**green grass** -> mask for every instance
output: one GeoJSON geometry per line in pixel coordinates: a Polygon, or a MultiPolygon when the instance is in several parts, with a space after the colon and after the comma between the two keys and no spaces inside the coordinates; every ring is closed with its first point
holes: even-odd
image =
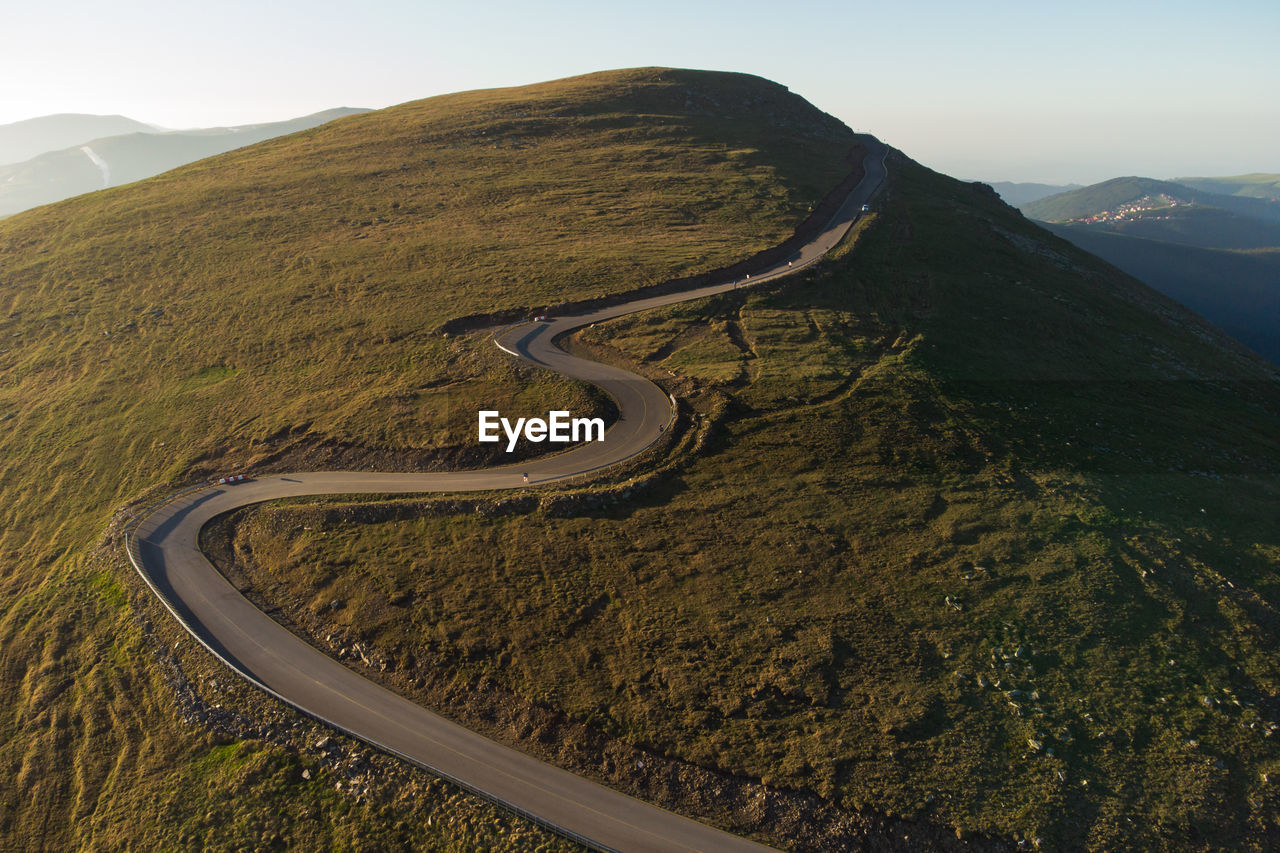
{"type": "MultiPolygon", "coordinates": [[[[780,788],[810,793],[844,810],[867,809],[968,831],[1032,838],[1059,849],[1271,850],[1280,832],[1280,796],[1262,774],[1280,774],[1280,669],[1277,665],[1280,550],[1280,385],[1271,367],[1238,351],[1193,315],[1006,211],[993,196],[906,163],[896,166],[894,197],[856,247],[795,283],[627,318],[582,333],[588,344],[686,377],[685,395],[698,410],[729,400],[703,451],[636,500],[563,518],[537,512],[492,518],[472,512],[363,525],[316,527],[316,509],[291,505],[259,511],[237,530],[254,594],[284,607],[304,628],[364,636],[407,677],[443,682],[459,697],[499,684],[531,706],[548,705],[621,742],[780,788]]],[[[748,831],[781,831],[704,805],[707,816],[748,831]]],[[[489,712],[458,701],[446,709],[483,727],[489,712]]],[[[623,771],[615,784],[644,784],[623,771]]]]}
{"type": "MultiPolygon", "coordinates": [[[[579,386],[519,368],[481,336],[444,336],[436,330],[450,318],[620,292],[742,258],[787,236],[819,199],[847,173],[852,133],[778,85],[745,76],[644,68],[506,90],[446,96],[351,118],[188,166],[152,179],[19,214],[0,222],[0,418],[0,477],[0,688],[9,701],[0,717],[1,847],[257,847],[263,822],[304,850],[368,844],[392,848],[428,815],[454,814],[469,827],[413,838],[428,849],[534,848],[553,843],[508,816],[418,781],[421,798],[358,802],[280,781],[291,752],[277,746],[255,745],[254,771],[200,762],[215,735],[173,711],[175,692],[156,668],[155,649],[181,637],[102,534],[124,504],[221,471],[321,467],[424,468],[485,462],[471,440],[479,407],[519,413],[599,408],[599,397],[579,386]]],[[[203,678],[225,679],[216,666],[184,645],[182,665],[203,678]]],[[[272,705],[250,695],[234,697],[254,714],[270,714],[272,705]]]]}

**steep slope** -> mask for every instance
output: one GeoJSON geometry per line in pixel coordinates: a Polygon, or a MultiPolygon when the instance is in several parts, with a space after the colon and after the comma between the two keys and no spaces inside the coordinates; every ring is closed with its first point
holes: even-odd
{"type": "Polygon", "coordinates": [[[149,177],[190,162],[276,137],[305,130],[335,119],[367,111],[347,108],[340,108],[286,121],[231,128],[219,128],[174,132],[135,132],[89,140],[70,148],[48,152],[27,161],[0,168],[0,217],[109,186],[118,186],[149,177]]]}
{"type": "Polygon", "coordinates": [[[78,114],[59,114],[34,118],[0,126],[0,165],[26,161],[41,154],[83,144],[91,140],[128,133],[153,132],[155,127],[119,115],[105,116],[78,114]]]}
{"type": "Polygon", "coordinates": [[[607,295],[727,263],[782,240],[847,173],[854,134],[782,87],[751,76],[641,68],[512,89],[447,96],[348,119],[179,168],[164,175],[19,214],[0,223],[0,450],[5,496],[0,546],[0,687],[10,699],[0,720],[0,776],[17,795],[0,802],[0,847],[38,848],[158,846],[335,848],[345,846],[539,849],[559,843],[416,774],[388,775],[354,746],[331,742],[243,688],[181,639],[144,590],[102,535],[119,506],[215,471],[260,466],[421,468],[474,461],[474,412],[481,407],[608,409],[581,388],[515,369],[481,336],[442,335],[435,331],[451,317],[607,295]]]}
{"type": "MultiPolygon", "coordinates": [[[[1231,251],[1143,238],[1127,232],[1113,233],[1075,224],[1047,224],[1049,230],[1105,260],[1194,310],[1252,349],[1276,364],[1280,364],[1280,248],[1255,251],[1231,251]]],[[[1270,245],[1280,247],[1280,236],[1270,245]]]]}
{"type": "Polygon", "coordinates": [[[1050,229],[1197,311],[1276,363],[1280,363],[1280,277],[1276,250],[1280,248],[1280,201],[1215,194],[1169,182],[1123,178],[1023,205],[1025,214],[1054,223],[1050,229]]]}
{"type": "Polygon", "coordinates": [[[898,161],[893,195],[853,249],[801,281],[603,324],[581,334],[580,348],[682,377],[679,392],[707,437],[668,472],[545,504],[474,506],[436,502],[351,506],[336,502],[264,509],[239,520],[223,546],[245,588],[324,647],[359,647],[372,675],[525,747],[614,782],[809,850],[944,844],[944,834],[995,833],[1046,849],[1275,849],[1280,763],[1280,540],[1280,384],[1276,371],[1190,312],[1012,213],[991,193],[898,161]],[[904,818],[890,841],[868,813],[904,818]]]}

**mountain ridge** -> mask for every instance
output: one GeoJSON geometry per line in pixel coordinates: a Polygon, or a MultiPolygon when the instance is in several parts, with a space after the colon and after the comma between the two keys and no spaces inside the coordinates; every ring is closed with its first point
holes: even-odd
{"type": "Polygon", "coordinates": [[[1250,173],[1244,175],[1221,177],[1185,177],[1172,179],[1177,182],[1191,187],[1222,194],[1248,196],[1268,199],[1273,201],[1280,200],[1280,174],[1260,173],[1250,173]]]}
{"type": "Polygon", "coordinates": [[[46,152],[23,162],[0,166],[0,216],[11,215],[33,207],[108,187],[131,183],[200,159],[367,111],[353,108],[334,108],[306,116],[282,121],[232,127],[171,131],[138,131],[90,139],[65,149],[46,152]]]}
{"type": "Polygon", "coordinates": [[[74,113],[61,113],[18,121],[0,126],[0,166],[21,162],[47,152],[80,145],[97,138],[131,132],[156,132],[154,126],[120,115],[101,115],[74,113]]]}
{"type": "Polygon", "coordinates": [[[1050,196],[1082,188],[1083,185],[1072,183],[1060,185],[1031,182],[1018,182],[1002,181],[1000,182],[987,182],[1006,202],[1015,207],[1020,207],[1025,204],[1050,196]]]}

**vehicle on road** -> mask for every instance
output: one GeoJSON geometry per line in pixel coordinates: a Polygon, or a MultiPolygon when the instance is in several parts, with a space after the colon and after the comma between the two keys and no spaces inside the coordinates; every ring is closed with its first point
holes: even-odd
{"type": "Polygon", "coordinates": [[[217,483],[220,485],[231,485],[240,483],[248,480],[247,475],[241,474],[236,475],[232,475],[220,478],[217,483]]]}
{"type": "Polygon", "coordinates": [[[547,315],[539,315],[534,318],[534,322],[549,322],[552,318],[547,315]]]}
{"type": "Polygon", "coordinates": [[[869,204],[863,204],[861,207],[861,212],[865,213],[870,212],[870,208],[869,204]]]}

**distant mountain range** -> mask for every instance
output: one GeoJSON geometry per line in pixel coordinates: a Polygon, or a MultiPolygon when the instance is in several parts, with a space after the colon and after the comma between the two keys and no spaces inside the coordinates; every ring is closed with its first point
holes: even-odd
{"type": "Polygon", "coordinates": [[[0,126],[0,165],[18,163],[48,152],[80,145],[95,139],[137,132],[153,133],[160,129],[120,115],[57,114],[34,118],[0,126]]]}
{"type": "Polygon", "coordinates": [[[1273,362],[1280,363],[1280,200],[1280,175],[1256,174],[1222,178],[1190,178],[1166,181],[1137,177],[1124,177],[1022,203],[1020,207],[1027,216],[1045,222],[1052,231],[1189,306],[1273,362]]]}
{"type": "Polygon", "coordinates": [[[1280,200],[1280,175],[1270,174],[1254,173],[1245,175],[1221,178],[1188,177],[1173,179],[1178,183],[1198,189],[1223,194],[1241,196],[1249,196],[1274,200],[1280,200]]]}
{"type": "Polygon", "coordinates": [[[194,161],[279,136],[311,128],[342,117],[367,111],[361,109],[339,108],[285,121],[236,127],[163,131],[120,116],[52,116],[0,127],[0,151],[30,151],[32,146],[56,140],[59,147],[55,150],[46,149],[20,162],[0,166],[0,217],[80,194],[140,180],[194,161]],[[119,128],[109,135],[85,136],[109,128],[119,128]]]}
{"type": "Polygon", "coordinates": [[[1076,189],[1080,189],[1083,185],[1075,184],[1060,185],[1028,182],[994,182],[989,183],[1008,204],[1018,207],[1038,199],[1076,189]]]}
{"type": "Polygon", "coordinates": [[[1064,192],[1019,205],[1027,216],[1045,221],[1092,220],[1114,224],[1135,220],[1166,221],[1180,218],[1193,210],[1225,212],[1280,223],[1280,202],[1260,197],[1232,195],[1207,191],[1176,182],[1137,177],[1121,177],[1075,190],[1064,192]]]}

